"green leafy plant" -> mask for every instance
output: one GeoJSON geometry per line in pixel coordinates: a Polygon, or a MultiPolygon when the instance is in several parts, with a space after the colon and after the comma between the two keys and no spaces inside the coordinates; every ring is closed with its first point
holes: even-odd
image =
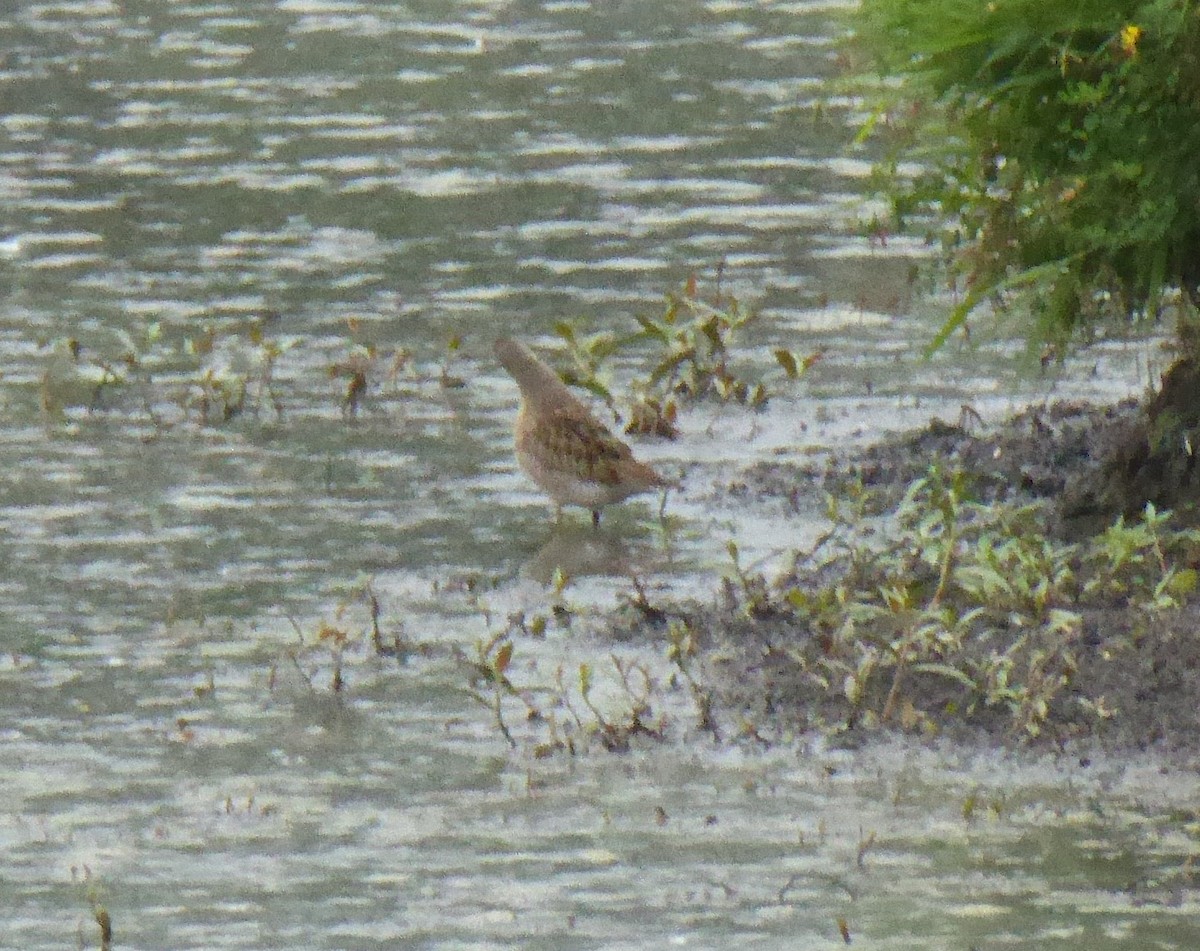
{"type": "Polygon", "coordinates": [[[1140,521],[1129,523],[1122,516],[1094,540],[1088,553],[1093,572],[1084,588],[1085,592],[1118,597],[1135,597],[1144,592],[1154,593],[1147,607],[1154,610],[1168,610],[1176,608],[1194,592],[1200,579],[1196,569],[1188,563],[1200,549],[1200,531],[1193,529],[1170,529],[1171,513],[1158,511],[1152,504],[1147,506],[1140,521]]]}
{"type": "Polygon", "coordinates": [[[510,723],[509,712],[517,706],[528,729],[522,739],[527,740],[536,759],[561,753],[580,754],[594,740],[610,752],[626,752],[636,737],[660,739],[664,736],[664,720],[653,721],[651,699],[659,689],[645,664],[610,655],[611,672],[617,678],[606,685],[614,696],[602,703],[595,695],[600,678],[596,666],[585,659],[572,668],[558,664],[549,680],[538,676],[536,658],[523,668],[526,677],[515,679],[513,661],[519,637],[543,640],[546,634],[546,616],[537,613],[528,624],[524,614],[514,614],[503,629],[477,641],[474,657],[457,652],[469,679],[465,695],[490,710],[497,729],[512,750],[521,744],[510,723]]]}
{"type": "Polygon", "coordinates": [[[922,223],[945,251],[951,274],[967,291],[933,343],[938,346],[987,300],[1004,306],[1019,291],[1036,318],[1032,338],[1060,344],[1092,330],[1103,317],[1156,317],[1177,287],[1194,302],[1200,295],[1200,182],[1194,158],[1200,149],[1200,20],[1192,3],[1167,0],[1068,2],[1061,0],[865,0],[854,16],[858,46],[883,73],[902,77],[899,87],[877,84],[881,104],[863,134],[885,137],[890,150],[884,174],[897,224],[922,223]],[[915,177],[901,171],[915,160],[922,169],[915,177]]]}
{"type": "Polygon", "coordinates": [[[744,308],[736,298],[719,295],[712,301],[705,301],[698,292],[696,279],[692,277],[679,292],[668,293],[665,311],[659,319],[640,315],[635,317],[641,328],[640,336],[657,344],[660,349],[647,381],[652,388],[689,399],[715,398],[723,402],[734,402],[755,407],[765,405],[769,395],[763,383],[753,383],[736,372],[730,364],[736,335],[755,318],[754,312],[744,308]]]}
{"type": "Polygon", "coordinates": [[[515,749],[518,745],[505,721],[503,700],[508,697],[520,698],[521,694],[508,678],[507,673],[514,651],[514,644],[506,630],[478,643],[476,647],[476,657],[469,667],[471,674],[471,684],[467,695],[492,711],[497,727],[509,745],[515,749]]]}
{"type": "MultiPolygon", "coordinates": [[[[785,648],[792,670],[826,703],[839,696],[847,703],[847,724],[898,724],[907,728],[935,729],[945,716],[1004,712],[1014,733],[1038,737],[1047,723],[1073,709],[1078,715],[1113,716],[1101,699],[1076,697],[1071,688],[1080,663],[1086,612],[1121,607],[1149,620],[1160,612],[1178,610],[1196,590],[1200,532],[1172,527],[1170,514],[1149,507],[1134,523],[1120,519],[1095,539],[1071,544],[1046,536],[1044,505],[981,504],[971,498],[967,477],[934,468],[914,483],[888,519],[889,531],[882,539],[856,520],[865,506],[853,506],[819,547],[797,559],[797,567],[771,596],[764,580],[739,570],[740,583],[725,590],[744,599],[746,614],[787,611],[807,636],[785,648]]],[[[1110,652],[1115,658],[1132,644],[1112,644],[1110,652]]]]}
{"type": "Polygon", "coordinates": [[[687,621],[672,619],[667,624],[667,658],[674,666],[679,676],[687,686],[695,704],[699,729],[712,733],[714,737],[720,737],[713,713],[713,699],[712,692],[704,687],[692,670],[692,662],[699,652],[695,632],[687,621]]]}
{"type": "MultiPolygon", "coordinates": [[[[80,881],[85,890],[85,899],[98,930],[100,951],[111,951],[113,944],[113,926],[110,913],[103,902],[104,892],[107,890],[99,879],[93,875],[89,866],[85,863],[82,867],[82,876],[80,880],[78,867],[72,865],[71,872],[73,880],[80,881]]],[[[83,930],[81,924],[79,934],[80,946],[83,947],[83,930]]]]}
{"type": "Polygon", "coordinates": [[[376,352],[373,347],[355,343],[350,346],[344,358],[330,365],[328,371],[331,379],[343,379],[347,382],[341,399],[341,410],[344,418],[354,419],[368,391],[370,380],[375,370],[376,352]]]}
{"type": "Polygon", "coordinates": [[[183,401],[186,410],[194,411],[200,424],[228,423],[248,410],[258,415],[268,408],[277,420],[283,417],[283,403],[274,388],[274,374],[279,359],[299,342],[295,339],[282,341],[270,335],[267,330],[280,316],[271,311],[247,320],[244,325],[220,331],[211,326],[185,341],[184,349],[187,355],[199,360],[183,401]]]}
{"type": "MultiPolygon", "coordinates": [[[[588,389],[616,412],[616,402],[608,380],[607,362],[626,346],[650,347],[650,371],[631,380],[632,396],[626,432],[674,438],[680,403],[705,400],[735,403],[757,409],[764,407],[770,398],[769,381],[749,375],[737,357],[736,341],[742,330],[757,317],[734,297],[721,292],[719,278],[715,294],[707,300],[701,294],[694,274],[679,289],[668,292],[662,313],[656,316],[634,315],[640,329],[623,337],[608,333],[584,334],[571,322],[561,321],[555,330],[567,346],[572,366],[562,374],[566,382],[588,389]]],[[[772,352],[785,380],[798,380],[821,355],[800,355],[780,346],[772,352]]]]}

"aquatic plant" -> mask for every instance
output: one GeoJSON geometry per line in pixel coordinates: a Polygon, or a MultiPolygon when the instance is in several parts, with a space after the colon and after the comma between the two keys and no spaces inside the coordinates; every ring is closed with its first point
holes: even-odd
{"type": "Polygon", "coordinates": [[[85,406],[90,414],[103,408],[130,413],[134,398],[157,431],[170,426],[164,409],[173,405],[202,424],[225,424],[247,411],[271,411],[281,419],[284,405],[274,389],[274,372],[279,359],[299,341],[282,340],[267,333],[279,315],[268,311],[222,329],[210,324],[183,337],[172,337],[159,321],[149,322],[137,336],[121,329],[107,332],[101,341],[87,344],[72,336],[54,342],[40,384],[39,398],[45,415],[60,418],[67,406],[85,406]],[[182,387],[164,386],[155,379],[155,370],[166,361],[186,363],[182,387]],[[116,393],[124,396],[124,403],[115,400],[116,393]]]}
{"type": "Polygon", "coordinates": [[[714,699],[712,691],[701,683],[693,671],[692,661],[699,653],[696,632],[686,620],[671,619],[667,626],[667,658],[675,667],[678,674],[686,684],[696,707],[698,728],[711,734],[718,740],[720,735],[714,714],[714,699]]]}
{"type": "Polygon", "coordinates": [[[268,679],[268,687],[273,690],[279,679],[279,664],[284,663],[296,671],[311,692],[317,692],[316,675],[323,670],[328,670],[328,693],[339,698],[346,689],[345,663],[347,655],[366,655],[369,644],[377,656],[394,658],[402,665],[413,655],[430,656],[435,652],[431,645],[408,639],[398,623],[389,638],[384,631],[381,605],[370,578],[350,588],[326,616],[317,621],[309,632],[295,617],[286,616],[296,635],[296,644],[286,654],[284,660],[272,664],[268,679]]]}
{"type": "MultiPolygon", "coordinates": [[[[769,388],[763,380],[755,381],[733,370],[731,364],[736,338],[745,327],[757,318],[757,313],[745,308],[733,295],[723,294],[720,288],[721,276],[718,270],[716,290],[707,301],[700,293],[696,276],[692,274],[681,289],[667,293],[667,306],[661,318],[637,316],[643,337],[657,343],[661,348],[648,379],[649,384],[666,392],[692,399],[714,398],[759,408],[769,400],[769,388]]],[[[820,356],[815,353],[803,357],[785,348],[775,348],[772,355],[788,380],[798,379],[820,356]]]]}
{"type": "Polygon", "coordinates": [[[454,365],[460,358],[463,340],[460,334],[452,334],[447,340],[444,351],[435,359],[418,360],[417,353],[402,345],[386,351],[363,337],[361,320],[351,317],[346,322],[349,334],[344,353],[329,364],[327,370],[330,379],[346,381],[339,402],[343,418],[355,419],[369,392],[383,384],[390,385],[392,391],[397,391],[402,377],[415,386],[434,384],[444,390],[462,389],[466,384],[465,379],[454,372],[454,365]]]}
{"type": "Polygon", "coordinates": [[[652,725],[648,722],[652,714],[650,699],[656,684],[645,666],[638,662],[625,661],[613,654],[609,658],[626,702],[617,711],[605,713],[593,699],[594,669],[592,664],[579,664],[576,690],[590,716],[585,719],[572,701],[572,691],[565,686],[563,669],[559,668],[556,677],[558,703],[570,714],[580,735],[596,737],[608,752],[624,752],[628,750],[634,737],[643,736],[661,739],[663,735],[662,724],[652,725]]]}
{"type": "Polygon", "coordinates": [[[577,664],[573,681],[562,664],[557,667],[549,684],[516,686],[508,675],[515,647],[508,630],[479,642],[475,659],[468,663],[471,682],[466,694],[492,712],[495,725],[511,748],[518,749],[518,743],[505,717],[505,700],[519,702],[526,724],[540,724],[543,732],[530,738],[532,754],[539,759],[561,752],[574,755],[584,752],[588,741],[595,739],[609,752],[626,752],[635,737],[642,736],[659,739],[663,737],[663,724],[650,724],[651,710],[650,699],[657,686],[644,664],[623,660],[614,654],[609,659],[625,702],[610,709],[603,709],[593,697],[597,671],[589,661],[577,664]]]}
{"type": "MultiPolygon", "coordinates": [[[[85,406],[89,414],[97,411],[108,394],[126,387],[132,375],[135,379],[142,368],[140,348],[126,333],[116,333],[117,349],[86,346],[76,337],[70,336],[44,344],[49,351],[45,369],[39,381],[39,402],[43,413],[49,420],[61,419],[69,406],[85,406]]],[[[148,341],[158,332],[158,324],[146,333],[148,341]]]]}
{"type": "MultiPolygon", "coordinates": [[[[522,695],[508,678],[507,673],[515,647],[509,632],[504,630],[476,643],[476,657],[466,663],[469,674],[469,683],[467,695],[492,711],[497,728],[510,746],[515,749],[518,745],[507,725],[504,714],[504,700],[508,697],[520,699],[522,695]]],[[[527,707],[531,719],[540,716],[533,707],[527,707]]]]}
{"type": "MultiPolygon", "coordinates": [[[[113,927],[110,913],[103,903],[103,893],[105,889],[99,879],[93,875],[91,868],[85,862],[82,866],[82,876],[80,876],[80,867],[71,866],[72,881],[81,881],[85,891],[85,899],[92,917],[99,931],[100,951],[111,951],[113,944],[113,927]]],[[[79,931],[79,946],[84,948],[83,927],[80,922],[79,931]]]]}
{"type": "MultiPolygon", "coordinates": [[[[512,750],[525,744],[536,759],[562,753],[581,755],[594,741],[609,752],[626,752],[637,737],[661,740],[665,735],[665,719],[654,720],[651,701],[660,694],[660,686],[644,663],[609,653],[606,663],[600,665],[585,659],[574,665],[558,664],[549,676],[539,673],[535,658],[523,667],[527,676],[515,681],[513,661],[520,639],[543,640],[547,634],[547,614],[537,613],[528,620],[523,612],[508,617],[506,626],[477,641],[473,655],[457,649],[456,656],[467,676],[466,696],[490,711],[497,730],[512,750]],[[519,742],[507,712],[516,707],[526,728],[519,742]],[[605,684],[606,702],[597,701],[596,692],[601,670],[611,673],[605,684]]],[[[570,624],[571,611],[560,598],[567,581],[563,576],[557,592],[551,595],[550,613],[563,627],[570,624]]]]}
{"type": "MultiPolygon", "coordinates": [[[[608,360],[627,347],[649,348],[648,371],[633,378],[629,384],[632,395],[625,432],[674,438],[677,433],[676,422],[681,402],[715,400],[761,409],[770,400],[770,382],[740,367],[735,343],[742,330],[758,316],[731,295],[722,293],[719,268],[715,292],[707,299],[701,294],[695,273],[678,289],[667,292],[663,312],[657,316],[634,315],[639,329],[620,337],[610,332],[586,334],[569,321],[558,322],[555,330],[567,346],[571,367],[561,374],[566,382],[585,388],[603,400],[616,414],[616,402],[608,381],[608,360]]],[[[818,358],[820,354],[801,356],[783,347],[773,350],[776,363],[787,380],[799,379],[818,358]]]]}
{"type": "Polygon", "coordinates": [[[220,330],[212,326],[206,327],[203,332],[186,340],[184,349],[187,354],[197,359],[195,374],[187,387],[182,401],[185,411],[195,411],[201,424],[228,423],[248,410],[258,415],[268,408],[278,420],[283,416],[283,403],[274,388],[274,374],[279,358],[300,343],[296,339],[282,340],[270,335],[267,330],[280,318],[276,312],[266,311],[238,325],[220,330]]]}
{"type": "Polygon", "coordinates": [[[346,383],[340,402],[343,417],[351,419],[356,417],[361,404],[368,390],[369,380],[375,369],[376,352],[373,347],[354,343],[342,359],[330,364],[328,371],[330,378],[335,380],[344,379],[346,383]]]}
{"type": "MultiPolygon", "coordinates": [[[[149,323],[138,338],[119,329],[97,344],[86,343],[71,335],[49,343],[45,370],[39,382],[38,397],[44,415],[51,420],[60,419],[68,407],[85,407],[89,413],[102,409],[129,413],[135,398],[156,432],[173,426],[171,408],[178,410],[184,420],[207,426],[223,426],[248,415],[282,421],[289,392],[277,379],[278,364],[303,343],[302,338],[275,333],[280,314],[267,310],[235,321],[204,323],[181,334],[171,334],[158,322],[149,323]],[[173,379],[168,385],[155,378],[158,366],[171,365],[173,379]]],[[[464,378],[453,371],[461,355],[462,337],[453,334],[440,352],[420,359],[405,346],[383,351],[365,337],[363,321],[353,316],[346,320],[347,336],[343,350],[330,358],[323,372],[338,384],[335,396],[344,419],[355,419],[372,393],[388,385],[399,392],[401,378],[412,385],[397,395],[410,398],[414,389],[435,386],[444,391],[464,387],[464,378]]],[[[313,385],[313,373],[289,378],[289,387],[313,385]]]]}
{"type": "Polygon", "coordinates": [[[438,378],[440,386],[445,389],[458,389],[466,386],[466,380],[452,372],[452,367],[461,351],[462,337],[457,334],[452,334],[447,342],[444,358],[438,378]]]}

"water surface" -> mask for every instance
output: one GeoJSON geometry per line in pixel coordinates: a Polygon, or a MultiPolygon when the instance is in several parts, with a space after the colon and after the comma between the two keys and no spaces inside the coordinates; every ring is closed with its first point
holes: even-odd
{"type": "MultiPolygon", "coordinates": [[[[337,3],[29,3],[0,13],[0,277],[1,645],[0,776],[10,804],[0,815],[2,944],[29,949],[99,945],[93,904],[109,909],[118,948],[625,947],[840,944],[839,918],[858,947],[1194,948],[1198,938],[1185,862],[1195,847],[1191,776],[1106,763],[1005,761],[894,744],[852,755],[796,743],[770,753],[717,747],[695,733],[687,692],[669,688],[663,645],[609,645],[588,632],[587,614],[629,592],[635,572],[654,592],[708,593],[735,538],[748,561],[767,563],[821,530],[818,501],[799,515],[736,498],[724,489],[754,459],[793,459],[974,408],[987,417],[1054,395],[1110,399],[1146,385],[1158,357],[1142,343],[1106,343],[1062,373],[1043,374],[997,326],[925,363],[918,358],[947,302],[921,303],[909,281],[919,243],[869,240],[859,223],[871,154],[847,146],[858,103],[841,95],[835,3],[337,3]],[[686,412],[679,441],[640,443],[638,453],[684,479],[660,523],[653,498],[610,512],[597,536],[581,515],[554,529],[546,503],[514,468],[508,434],[517,394],[489,355],[492,337],[514,333],[551,351],[556,321],[624,334],[694,272],[708,294],[720,286],[761,310],[740,351],[744,373],[769,373],[773,345],[825,356],[799,384],[768,374],[774,396],[765,411],[707,405],[686,412]],[[512,750],[488,710],[469,698],[471,659],[518,612],[552,619],[544,638],[518,635],[511,675],[523,688],[553,687],[559,669],[578,707],[577,667],[594,666],[596,703],[613,717],[629,702],[608,656],[645,669],[669,737],[624,754],[534,755],[548,728],[505,700],[512,750]],[[368,582],[385,636],[411,642],[402,663],[371,648],[368,582]],[[350,371],[367,366],[370,384],[355,414],[343,403],[350,371]],[[563,592],[545,582],[565,565],[571,578],[563,592]]],[[[619,391],[651,356],[636,349],[612,367],[619,391]]]]}

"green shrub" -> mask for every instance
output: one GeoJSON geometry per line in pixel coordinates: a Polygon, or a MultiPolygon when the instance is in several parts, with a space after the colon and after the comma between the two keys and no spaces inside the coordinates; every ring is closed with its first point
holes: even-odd
{"type": "Polygon", "coordinates": [[[1200,17],[1190,0],[864,0],[856,17],[857,41],[883,75],[902,77],[875,118],[891,119],[890,192],[898,223],[928,215],[968,293],[942,328],[936,347],[984,300],[1004,301],[1017,289],[1026,293],[1037,322],[1033,338],[1062,343],[1094,327],[1101,318],[1158,317],[1166,294],[1180,288],[1194,303],[1200,296],[1200,17]],[[924,171],[912,178],[897,174],[902,160],[916,160],[924,171]]]}

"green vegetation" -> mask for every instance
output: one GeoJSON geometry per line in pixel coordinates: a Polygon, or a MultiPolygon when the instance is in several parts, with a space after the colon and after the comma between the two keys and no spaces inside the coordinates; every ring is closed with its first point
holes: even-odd
{"type": "MultiPolygon", "coordinates": [[[[838,481],[826,498],[829,527],[810,549],[793,553],[790,568],[773,580],[762,575],[731,542],[724,588],[710,604],[657,601],[636,576],[616,609],[589,610],[567,600],[572,580],[558,571],[541,608],[496,622],[486,601],[496,579],[450,577],[433,582],[432,595],[446,608],[482,618],[483,631],[473,644],[445,640],[434,630],[409,638],[399,621],[386,621],[370,579],[352,587],[325,618],[296,629],[296,645],[272,666],[268,686],[287,681],[339,705],[351,703],[361,666],[395,661],[409,676],[452,684],[456,693],[486,712],[503,743],[536,758],[628,749],[701,732],[720,742],[769,744],[789,734],[897,729],[931,735],[965,725],[1020,740],[1060,742],[1074,737],[1143,736],[1138,697],[1164,683],[1186,686],[1170,669],[1196,663],[1190,635],[1200,578],[1200,531],[1149,505],[1136,519],[1117,518],[1096,536],[1070,542],[1053,533],[1052,503],[1007,496],[984,503],[997,487],[989,478],[935,465],[905,487],[902,474],[876,494],[851,477],[838,481]],[[618,641],[641,641],[632,651],[595,647],[596,639],[584,637],[581,650],[547,663],[542,645],[548,637],[573,639],[580,630],[618,641]]],[[[210,670],[196,698],[209,699],[216,690],[210,670]]]]}
{"type": "Polygon", "coordinates": [[[402,395],[423,395],[429,389],[454,390],[466,387],[466,380],[454,372],[461,355],[462,337],[451,334],[442,353],[420,361],[406,346],[383,350],[364,337],[361,320],[348,318],[344,352],[331,357],[322,373],[310,373],[290,381],[291,392],[281,392],[275,376],[280,359],[304,345],[300,338],[275,335],[280,314],[270,311],[240,320],[208,325],[185,336],[167,334],[160,323],[151,323],[140,341],[123,332],[111,333],[103,343],[86,345],[73,336],[43,343],[48,355],[37,394],[44,419],[61,423],[70,408],[84,409],[88,414],[104,411],[142,412],[156,432],[189,422],[208,427],[230,425],[246,416],[277,423],[283,420],[287,399],[298,386],[329,389],[346,421],[354,420],[373,395],[405,389],[402,395]],[[332,388],[320,378],[324,375],[335,384],[332,388]]]}
{"type": "Polygon", "coordinates": [[[920,222],[944,249],[953,282],[967,292],[944,325],[935,346],[962,325],[977,305],[989,300],[1005,312],[1014,292],[1021,291],[1020,311],[1036,318],[1033,340],[1061,344],[1092,332],[1103,318],[1155,318],[1174,300],[1184,338],[1190,337],[1188,301],[1200,299],[1200,176],[1200,15],[1190,0],[1051,2],[1039,0],[865,0],[855,16],[858,45],[885,76],[902,76],[899,87],[880,82],[882,105],[864,133],[885,132],[889,150],[887,183],[898,227],[920,222]],[[913,178],[900,174],[901,161],[916,161],[923,170],[913,178]]]}
{"type": "MultiPolygon", "coordinates": [[[[607,361],[625,347],[650,345],[649,372],[631,381],[632,396],[626,432],[675,438],[679,402],[710,399],[762,409],[772,394],[769,380],[747,375],[745,368],[736,366],[735,341],[742,330],[756,318],[755,312],[744,307],[736,298],[721,291],[719,274],[715,292],[708,299],[701,294],[694,274],[680,289],[667,294],[661,316],[635,315],[639,329],[621,337],[608,333],[584,335],[569,321],[560,322],[555,330],[567,344],[573,367],[562,375],[567,382],[589,390],[615,411],[616,400],[608,383],[607,361]]],[[[775,361],[787,380],[796,380],[819,358],[819,354],[800,356],[784,348],[774,349],[775,361]]]]}
{"type": "Polygon", "coordinates": [[[1200,531],[1174,525],[1172,515],[1149,507],[1135,520],[1118,519],[1095,538],[1070,543],[1047,534],[1048,502],[981,502],[973,498],[969,476],[934,468],[911,484],[897,505],[883,508],[871,491],[849,485],[828,498],[829,529],[810,550],[794,553],[792,568],[773,581],[745,566],[732,543],[724,593],[711,605],[655,603],[636,577],[619,610],[586,619],[625,633],[636,630],[662,652],[663,666],[611,655],[603,662],[583,659],[540,672],[535,658],[518,665],[515,660],[554,623],[566,629],[578,612],[559,601],[565,578],[550,595],[555,610],[531,618],[517,615],[457,659],[468,680],[466,695],[488,710],[507,744],[541,757],[562,753],[577,756],[597,744],[613,753],[670,736],[673,718],[723,742],[771,743],[770,737],[811,730],[828,733],[889,728],[931,734],[967,725],[1019,740],[1091,738],[1134,711],[1127,706],[1140,689],[1138,678],[1175,653],[1200,581],[1200,531]],[[603,677],[606,699],[597,703],[594,691],[603,677]],[[672,696],[691,698],[691,715],[672,696]]]}
{"type": "MultiPolygon", "coordinates": [[[[933,732],[966,722],[1024,738],[1086,736],[1129,712],[1132,689],[1110,690],[1116,677],[1156,676],[1163,657],[1175,657],[1200,579],[1200,532],[1159,506],[1143,504],[1086,541],[1067,541],[1051,533],[1050,503],[1019,500],[1013,468],[979,467],[980,497],[967,473],[936,465],[899,492],[920,468],[892,463],[926,455],[916,444],[889,458],[893,505],[884,504],[861,484],[843,481],[828,498],[829,529],[782,579],[767,579],[730,543],[724,590],[711,605],[656,603],[636,577],[617,612],[585,613],[565,600],[571,579],[557,571],[543,610],[494,625],[478,580],[440,579],[434,598],[464,596],[463,609],[483,613],[484,631],[472,647],[428,635],[409,637],[399,623],[386,624],[370,581],[354,585],[327,618],[296,628],[297,642],[270,671],[269,686],[287,682],[342,706],[353,695],[356,665],[387,657],[418,676],[447,678],[468,701],[486,709],[505,743],[541,757],[596,748],[617,752],[670,736],[677,719],[718,740],[763,741],[790,731],[888,727],[933,732]],[[651,647],[540,664],[538,642],[575,624],[636,631],[651,647]]],[[[44,412],[60,416],[64,405],[144,411],[154,425],[227,425],[254,413],[282,422],[287,394],[275,380],[276,363],[297,343],[272,336],[269,316],[164,344],[157,326],[140,342],[125,340],[105,355],[69,339],[54,351],[42,390],[44,412]],[[167,390],[151,372],[170,365],[177,383],[167,390]]],[[[773,359],[737,348],[754,313],[720,290],[705,300],[690,279],[655,317],[640,316],[625,338],[559,327],[574,367],[566,376],[614,405],[610,361],[626,348],[646,372],[634,377],[631,429],[666,432],[684,401],[710,400],[762,407],[774,376],[794,380],[817,358],[775,349],[773,359]]],[[[351,320],[345,346],[309,371],[349,422],[380,392],[403,397],[458,388],[461,339],[456,335],[421,363],[404,347],[384,355],[351,320]]],[[[1154,445],[1178,446],[1165,427],[1179,408],[1160,399],[1154,445]]],[[[200,702],[216,695],[211,667],[194,693],[200,702]]],[[[812,474],[797,471],[789,496],[812,474]]],[[[178,735],[187,742],[193,731],[181,717],[178,735]]]]}
{"type": "MultiPolygon", "coordinates": [[[[99,951],[110,951],[113,947],[113,929],[111,915],[103,903],[103,896],[106,889],[99,879],[93,876],[92,871],[88,865],[84,864],[81,869],[77,866],[72,866],[71,871],[72,880],[82,885],[84,889],[86,902],[99,933],[99,951]]],[[[79,939],[80,947],[84,947],[83,938],[84,931],[81,923],[79,930],[79,939]]]]}
{"type": "Polygon", "coordinates": [[[863,490],[848,493],[848,503],[829,497],[830,530],[812,551],[797,554],[794,572],[774,586],[734,565],[729,588],[730,601],[765,628],[788,633],[770,648],[777,660],[775,677],[793,692],[793,699],[825,711],[828,726],[895,725],[936,731],[955,718],[999,723],[1014,733],[1036,738],[1048,724],[1101,720],[1117,715],[1091,685],[1074,680],[1084,653],[1118,665],[1145,642],[1170,636],[1159,622],[1165,613],[1178,611],[1197,588],[1200,531],[1171,527],[1171,516],[1149,507],[1135,523],[1119,519],[1096,538],[1074,544],[1055,540],[1045,533],[1046,504],[979,503],[971,499],[967,477],[934,469],[910,486],[902,502],[886,515],[887,533],[881,538],[866,515],[871,499],[863,490]],[[1088,619],[1105,610],[1121,618],[1120,633],[1087,636],[1088,619]]]}
{"type": "MultiPolygon", "coordinates": [[[[283,387],[275,377],[281,359],[304,346],[302,339],[277,335],[281,314],[271,312],[206,325],[185,335],[169,334],[160,323],[151,323],[140,341],[120,331],[97,343],[70,336],[42,343],[48,353],[38,395],[44,419],[57,423],[66,418],[68,410],[142,412],[156,432],[181,424],[223,427],[248,416],[280,423],[295,389],[325,387],[346,421],[352,421],[380,395],[426,398],[431,390],[454,391],[468,386],[458,366],[465,348],[462,334],[449,334],[443,352],[420,355],[403,346],[381,348],[367,335],[368,327],[356,317],[347,318],[344,346],[327,358],[322,371],[293,375],[283,387]]],[[[679,407],[688,401],[715,400],[762,409],[780,380],[797,380],[819,357],[776,347],[771,370],[759,374],[737,338],[758,316],[720,288],[720,269],[714,294],[704,296],[694,275],[680,288],[667,293],[662,314],[637,317],[627,334],[586,333],[564,320],[555,329],[567,346],[569,365],[562,378],[600,398],[621,418],[611,384],[613,359],[627,352],[650,369],[631,380],[627,432],[674,438],[679,407]]]]}
{"type": "MultiPolygon", "coordinates": [[[[531,682],[518,684],[509,678],[518,639],[544,640],[548,623],[545,615],[536,614],[528,621],[519,613],[501,630],[477,642],[474,658],[460,652],[456,657],[467,675],[466,696],[491,711],[496,728],[514,750],[520,746],[510,727],[506,708],[518,706],[523,721],[532,729],[532,755],[540,759],[562,752],[574,755],[582,754],[596,741],[608,752],[627,752],[636,737],[664,739],[665,720],[654,716],[651,699],[660,699],[658,683],[642,662],[623,659],[613,652],[599,670],[586,660],[571,670],[558,664],[547,681],[534,671],[531,682]],[[595,693],[602,677],[607,698],[600,700],[595,693]]],[[[571,612],[558,600],[568,581],[564,577],[555,586],[553,616],[564,626],[569,626],[571,612]]]]}

